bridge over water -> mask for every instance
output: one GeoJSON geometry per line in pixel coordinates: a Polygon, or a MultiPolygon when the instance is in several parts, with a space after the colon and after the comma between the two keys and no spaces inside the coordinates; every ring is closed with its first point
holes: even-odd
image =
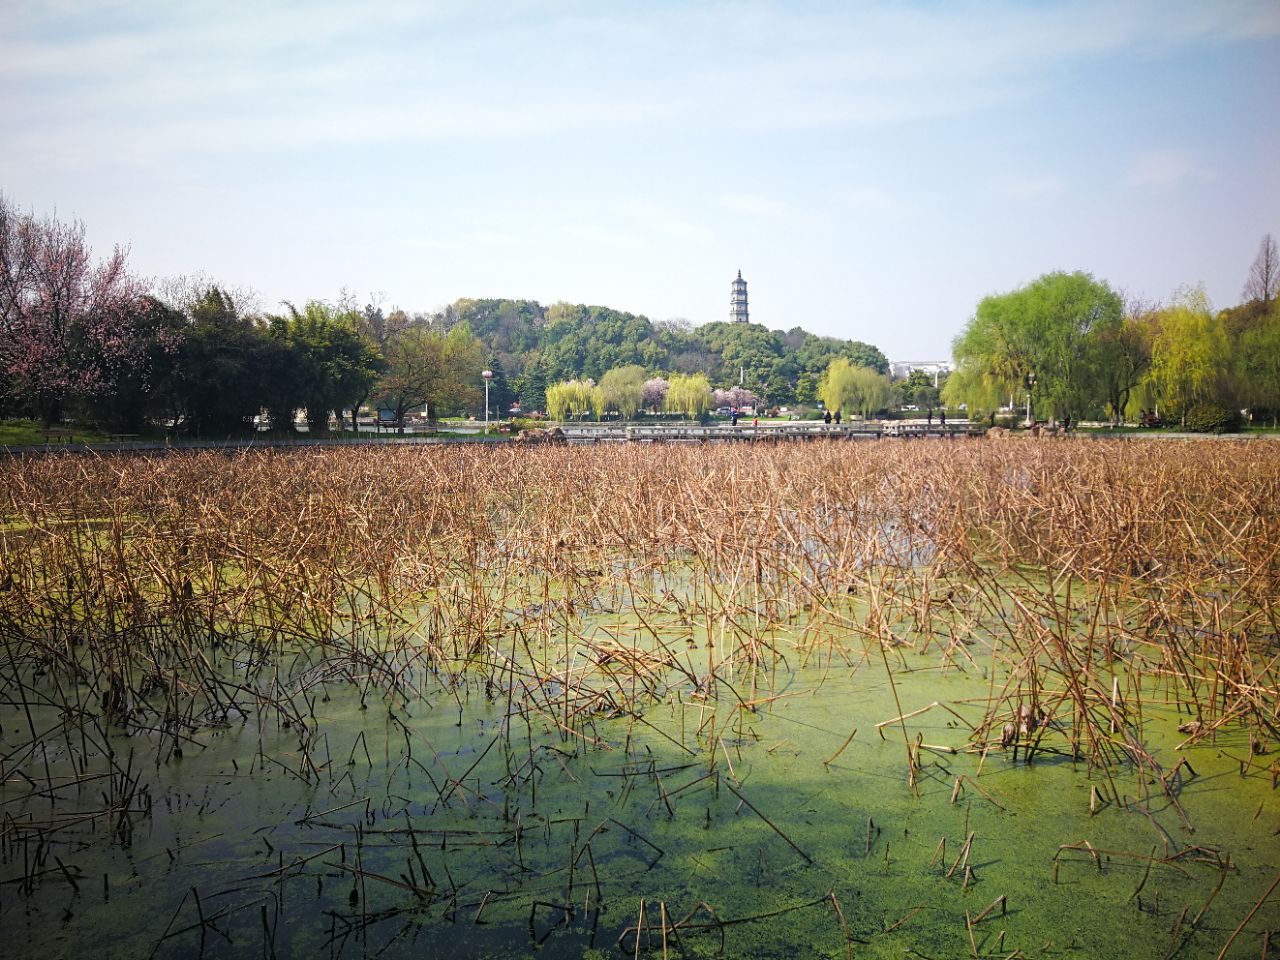
{"type": "Polygon", "coordinates": [[[561,425],[566,437],[573,443],[619,442],[658,442],[767,441],[827,439],[846,440],[876,439],[884,437],[952,439],[983,435],[985,427],[965,421],[943,424],[909,421],[860,421],[832,425],[821,421],[766,421],[759,424],[744,420],[735,425],[725,423],[705,424],[681,423],[657,424],[587,423],[561,425]]]}

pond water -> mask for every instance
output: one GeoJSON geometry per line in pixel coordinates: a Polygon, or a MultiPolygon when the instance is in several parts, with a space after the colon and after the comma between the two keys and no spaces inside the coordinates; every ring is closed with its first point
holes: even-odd
{"type": "Polygon", "coordinates": [[[1078,957],[1173,958],[1264,957],[1280,945],[1280,738],[1276,455],[1261,447],[1133,450],[1095,445],[810,445],[802,450],[392,450],[15,461],[0,485],[0,937],[5,957],[531,957],[1078,957]]]}
{"type": "MultiPolygon", "coordinates": [[[[311,686],[307,746],[275,714],[252,711],[181,741],[108,725],[98,744],[81,744],[56,706],[5,707],[3,923],[7,956],[444,956],[507,957],[730,956],[867,956],[1215,957],[1280,869],[1280,804],[1270,778],[1249,765],[1250,743],[1229,731],[1177,754],[1184,717],[1153,688],[1131,733],[1158,756],[1186,756],[1167,795],[1152,776],[1114,773],[1121,802],[1108,801],[1107,773],[1066,756],[1064,735],[1051,723],[1031,764],[998,747],[983,755],[969,741],[991,691],[991,669],[959,669],[915,652],[803,659],[794,649],[772,658],[754,695],[741,666],[720,676],[736,697],[698,687],[715,653],[683,635],[687,672],[670,675],[630,714],[602,699],[585,715],[575,670],[603,636],[631,641],[619,616],[588,615],[570,648],[546,640],[487,676],[422,672],[411,695],[369,695],[349,681],[311,686]],[[14,753],[32,726],[43,733],[38,752],[21,762],[14,753]],[[918,771],[910,784],[907,746],[918,744],[918,771]],[[546,674],[539,683],[529,667],[540,659],[546,674]]],[[[1229,955],[1258,956],[1267,931],[1280,928],[1280,908],[1265,902],[1229,955]]],[[[625,689],[633,672],[620,659],[595,670],[596,690],[625,689]]]]}

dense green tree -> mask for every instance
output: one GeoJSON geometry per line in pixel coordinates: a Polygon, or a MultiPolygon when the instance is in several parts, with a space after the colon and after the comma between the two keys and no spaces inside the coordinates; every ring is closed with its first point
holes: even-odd
{"type": "Polygon", "coordinates": [[[727,387],[742,382],[774,403],[793,403],[798,378],[807,373],[809,389],[836,355],[887,373],[888,361],[878,349],[859,341],[818,337],[797,327],[784,333],[753,324],[715,322],[696,328],[686,320],[651,321],[646,317],[603,307],[558,303],[545,308],[533,301],[505,300],[458,300],[439,316],[446,327],[456,322],[468,322],[504,366],[526,409],[542,407],[546,382],[575,378],[602,378],[608,370],[636,364],[651,372],[707,375],[710,381],[727,387]],[[542,368],[532,380],[530,372],[542,368]]]}
{"type": "Polygon", "coordinates": [[[513,385],[523,413],[528,414],[541,410],[545,410],[548,379],[546,371],[540,362],[535,361],[526,365],[522,373],[513,378],[513,385]]]}
{"type": "Polygon", "coordinates": [[[546,324],[540,344],[540,355],[553,377],[583,376],[599,380],[608,369],[635,364],[651,369],[666,365],[667,352],[655,336],[654,327],[647,318],[602,307],[556,303],[546,310],[546,324]]]}
{"type": "Polygon", "coordinates": [[[484,345],[473,333],[468,323],[460,322],[449,327],[443,341],[444,376],[439,380],[437,390],[427,399],[427,411],[430,418],[438,415],[449,416],[483,412],[483,381],[481,375],[483,369],[484,345]]]}
{"type": "MultiPolygon", "coordinates": [[[[387,345],[407,327],[411,321],[407,313],[397,307],[387,314],[378,304],[368,303],[360,310],[355,324],[358,331],[377,350],[379,371],[384,370],[386,366],[387,345]]],[[[354,398],[351,404],[351,429],[358,432],[358,418],[359,410],[368,400],[376,380],[374,380],[360,396],[354,398]]]]}
{"type": "Polygon", "coordinates": [[[517,400],[517,396],[507,376],[504,365],[499,354],[491,353],[484,367],[492,373],[492,377],[489,382],[488,402],[492,416],[499,419],[507,416],[513,403],[517,400]]]}
{"type": "Polygon", "coordinates": [[[941,390],[935,382],[935,377],[921,370],[915,369],[899,384],[899,399],[902,404],[914,406],[930,415],[941,405],[941,390]]]}
{"type": "Polygon", "coordinates": [[[266,320],[263,341],[255,354],[253,362],[257,370],[259,386],[258,393],[260,408],[266,410],[272,433],[295,433],[296,415],[307,406],[303,378],[306,372],[299,368],[295,351],[288,339],[270,330],[270,320],[266,320]]]}
{"type": "Polygon", "coordinates": [[[1021,393],[1031,377],[1037,407],[1059,417],[1077,413],[1099,403],[1097,377],[1093,365],[1092,339],[1121,324],[1123,311],[1120,299],[1107,285],[1082,272],[1070,273],[1050,273],[1011,293],[986,297],[979,305],[975,316],[953,344],[958,376],[952,379],[942,397],[949,402],[966,402],[974,409],[989,410],[1003,397],[1021,393]]]}
{"type": "Polygon", "coordinates": [[[210,286],[183,307],[186,323],[175,361],[172,398],[173,419],[186,434],[199,437],[218,437],[238,434],[252,429],[252,420],[265,406],[271,367],[267,361],[272,349],[265,325],[257,317],[243,312],[231,294],[222,288],[210,286]]]}
{"type": "Polygon", "coordinates": [[[465,322],[456,324],[446,332],[440,325],[418,320],[408,325],[388,341],[384,354],[386,369],[373,388],[373,395],[401,422],[410,410],[423,405],[430,419],[447,414],[483,406],[481,380],[483,347],[465,322]]]}
{"type": "Polygon", "coordinates": [[[1249,405],[1251,416],[1258,408],[1267,411],[1274,427],[1280,414],[1280,300],[1272,299],[1269,303],[1269,308],[1259,321],[1241,333],[1235,351],[1234,373],[1241,400],[1249,405]]]}
{"type": "Polygon", "coordinates": [[[361,332],[364,319],[358,311],[341,308],[313,299],[301,311],[287,303],[289,314],[270,317],[269,326],[272,336],[286,347],[291,375],[288,379],[293,391],[295,408],[306,408],[309,428],[314,434],[327,430],[331,412],[340,418],[343,408],[356,408],[367,395],[385,364],[375,341],[361,332]]]}
{"type": "Polygon", "coordinates": [[[813,404],[819,401],[818,388],[820,376],[805,372],[798,375],[794,390],[796,402],[802,404],[813,404]]]}
{"type": "Polygon", "coordinates": [[[500,355],[509,366],[513,357],[521,357],[538,347],[546,322],[544,309],[538,302],[525,300],[465,299],[455,302],[446,312],[446,327],[456,322],[465,322],[476,336],[486,344],[490,353],[500,355]]]}
{"type": "Polygon", "coordinates": [[[942,405],[940,388],[930,385],[919,389],[914,393],[916,406],[924,410],[930,415],[942,405]]]}
{"type": "Polygon", "coordinates": [[[759,407],[775,407],[797,403],[795,389],[790,380],[781,373],[778,373],[756,386],[755,392],[759,395],[759,407]]]}
{"type": "Polygon", "coordinates": [[[1153,313],[1149,308],[1140,307],[1125,316],[1120,324],[1106,327],[1098,331],[1091,344],[1092,367],[1101,397],[1105,404],[1113,424],[1119,424],[1125,417],[1134,391],[1140,386],[1148,375],[1152,363],[1153,313]]]}
{"type": "Polygon", "coordinates": [[[788,364],[798,373],[804,372],[819,376],[824,373],[831,361],[838,357],[843,357],[855,365],[869,367],[882,374],[889,373],[889,361],[880,350],[864,342],[817,336],[796,327],[786,334],[785,341],[789,353],[788,364]]]}

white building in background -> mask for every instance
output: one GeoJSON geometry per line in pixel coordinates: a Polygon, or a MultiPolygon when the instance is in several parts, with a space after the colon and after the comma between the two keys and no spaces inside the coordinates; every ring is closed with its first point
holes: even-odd
{"type": "Polygon", "coordinates": [[[954,368],[952,361],[895,361],[890,363],[890,374],[895,379],[907,378],[912,372],[918,370],[936,378],[943,374],[951,373],[954,368]]]}
{"type": "Polygon", "coordinates": [[[730,317],[731,322],[749,322],[747,284],[739,269],[737,277],[731,284],[730,317]]]}

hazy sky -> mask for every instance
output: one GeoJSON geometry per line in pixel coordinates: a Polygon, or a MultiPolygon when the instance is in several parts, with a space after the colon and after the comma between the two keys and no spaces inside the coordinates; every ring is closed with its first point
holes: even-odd
{"type": "Polygon", "coordinates": [[[434,309],[461,296],[580,301],[697,323],[728,318],[729,281],[742,269],[755,322],[871,341],[894,359],[941,359],[983,295],[1012,289],[1051,269],[1084,270],[1138,296],[1166,300],[1179,285],[1203,283],[1216,307],[1236,303],[1262,233],[1280,233],[1280,0],[799,3],[556,2],[101,2],[0,0],[0,190],[23,209],[83,219],[98,252],[126,242],[135,271],[154,278],[198,272],[257,292],[268,310],[281,300],[334,299],[342,288],[412,310],[434,309]]]}

